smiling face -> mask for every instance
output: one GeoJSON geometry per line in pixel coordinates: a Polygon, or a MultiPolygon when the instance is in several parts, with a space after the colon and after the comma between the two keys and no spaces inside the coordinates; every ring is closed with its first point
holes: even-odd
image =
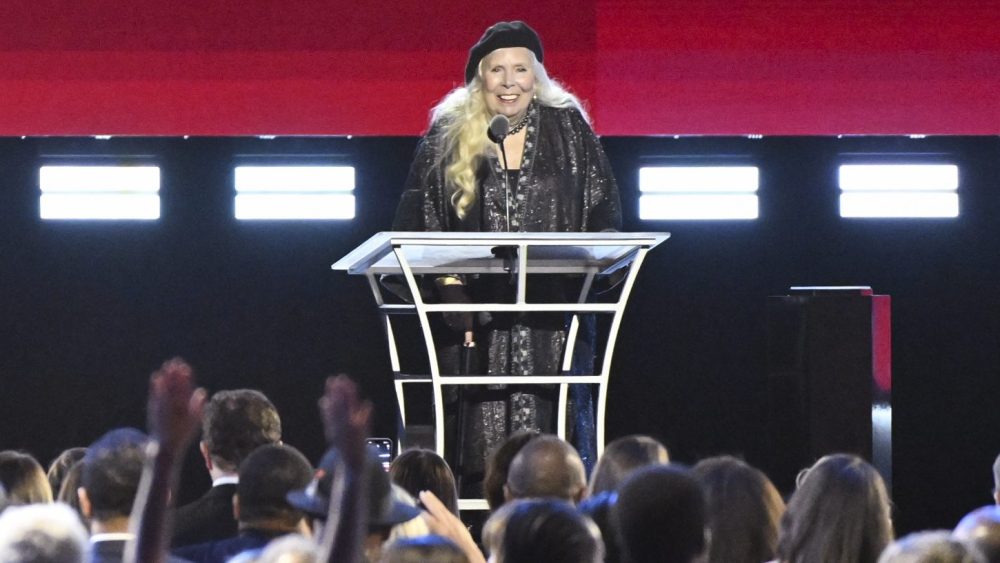
{"type": "Polygon", "coordinates": [[[503,114],[512,121],[518,121],[523,117],[533,96],[536,83],[534,68],[534,59],[530,50],[522,47],[499,48],[484,57],[482,65],[483,91],[487,107],[492,115],[503,114]]]}

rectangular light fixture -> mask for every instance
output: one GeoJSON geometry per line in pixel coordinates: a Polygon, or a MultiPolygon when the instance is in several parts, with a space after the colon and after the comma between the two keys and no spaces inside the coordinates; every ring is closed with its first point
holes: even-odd
{"type": "Polygon", "coordinates": [[[759,169],[754,166],[653,166],[639,168],[639,186],[641,194],[639,201],[639,215],[642,220],[742,220],[759,218],[759,208],[757,192],[759,185],[759,169]]]}
{"type": "Polygon", "coordinates": [[[729,195],[656,194],[640,195],[639,206],[639,216],[641,220],[689,220],[694,219],[707,220],[758,219],[758,200],[756,195],[733,194],[729,195]]]}
{"type": "Polygon", "coordinates": [[[235,167],[235,218],[243,220],[337,220],[352,219],[355,215],[355,198],[353,192],[355,185],[355,168],[350,166],[328,166],[324,165],[308,166],[256,165],[235,167]]]}
{"type": "Polygon", "coordinates": [[[872,192],[868,193],[841,193],[840,198],[840,216],[848,218],[953,218],[959,216],[959,198],[957,193],[899,192],[872,192]]]}
{"type": "Polygon", "coordinates": [[[639,184],[641,192],[668,192],[679,193],[715,192],[734,193],[755,193],[759,185],[759,169],[753,166],[656,166],[654,167],[641,167],[639,173],[639,184]]]}
{"type": "Polygon", "coordinates": [[[44,165],[39,169],[40,203],[40,217],[44,219],[65,220],[157,220],[160,216],[160,170],[158,166],[44,165]]]}
{"type": "Polygon", "coordinates": [[[959,187],[958,166],[950,164],[851,164],[839,166],[839,185],[842,191],[954,191],[959,187]]]}
{"type": "Polygon", "coordinates": [[[952,164],[925,164],[893,163],[889,164],[847,164],[839,166],[840,206],[840,217],[861,218],[953,218],[959,216],[959,168],[952,164]]]}

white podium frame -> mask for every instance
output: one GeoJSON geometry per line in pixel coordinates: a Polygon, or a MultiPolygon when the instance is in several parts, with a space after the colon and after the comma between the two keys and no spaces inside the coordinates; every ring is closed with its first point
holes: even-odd
{"type": "MultiPolygon", "coordinates": [[[[598,455],[603,452],[605,431],[604,422],[612,357],[626,303],[647,252],[669,238],[669,233],[538,233],[382,232],[373,236],[333,265],[332,269],[366,277],[381,315],[388,344],[401,425],[406,426],[404,385],[414,383],[430,384],[433,390],[434,408],[435,450],[445,458],[443,387],[447,385],[558,384],[557,436],[566,437],[568,384],[597,384],[598,396],[595,420],[598,455]],[[428,314],[445,312],[562,312],[574,314],[567,334],[561,373],[524,376],[498,375],[441,375],[428,314]],[[512,267],[517,274],[515,303],[436,304],[422,301],[418,276],[440,274],[510,274],[512,267]],[[599,374],[569,375],[579,323],[578,313],[596,313],[613,315],[599,374]],[[417,314],[424,339],[431,373],[427,375],[402,374],[391,318],[394,314],[417,314]],[[585,277],[577,303],[530,303],[525,300],[528,274],[571,274],[585,277]],[[610,303],[586,303],[594,277],[612,273],[626,268],[617,301],[610,303]],[[379,279],[383,275],[402,275],[414,300],[412,304],[386,304],[379,279]],[[495,257],[490,250],[494,247],[513,247],[517,249],[516,262],[495,257]]],[[[485,501],[478,499],[460,499],[461,509],[486,509],[485,501]]]]}

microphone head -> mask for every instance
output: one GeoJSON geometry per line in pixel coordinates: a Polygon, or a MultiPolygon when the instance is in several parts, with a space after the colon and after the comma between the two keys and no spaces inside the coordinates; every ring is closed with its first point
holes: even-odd
{"type": "Polygon", "coordinates": [[[509,119],[500,113],[491,119],[487,134],[490,140],[495,143],[501,143],[508,134],[509,128],[509,119]]]}

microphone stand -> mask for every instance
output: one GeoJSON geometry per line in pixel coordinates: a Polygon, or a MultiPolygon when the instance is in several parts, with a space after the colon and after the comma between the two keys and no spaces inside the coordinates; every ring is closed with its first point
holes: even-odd
{"type": "MultiPolygon", "coordinates": [[[[497,140],[500,149],[503,165],[503,180],[505,188],[505,202],[506,222],[507,232],[510,232],[510,189],[507,159],[504,144],[505,136],[497,140]]],[[[516,255],[516,248],[508,247],[503,247],[501,253],[504,260],[504,269],[510,273],[511,278],[510,282],[512,285],[516,283],[516,272],[514,266],[514,262],[516,255]]]]}

